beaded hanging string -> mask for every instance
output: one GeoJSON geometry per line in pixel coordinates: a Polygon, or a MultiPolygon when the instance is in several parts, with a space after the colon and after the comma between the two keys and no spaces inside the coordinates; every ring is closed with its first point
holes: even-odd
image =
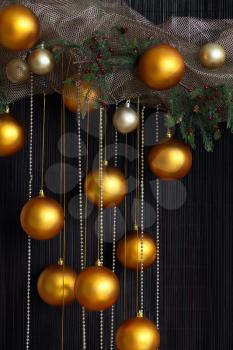
{"type": "MultiPolygon", "coordinates": [[[[117,208],[118,207],[114,206],[113,211],[113,238],[112,257],[112,271],[115,272],[116,258],[116,238],[117,218],[117,208]]],[[[115,305],[112,305],[111,310],[111,317],[110,336],[110,350],[114,350],[115,346],[114,345],[115,325],[115,305]]],[[[117,168],[118,164],[118,133],[116,129],[115,128],[114,135],[114,167],[117,168]]],[[[117,110],[117,106],[116,104],[116,108],[117,110]]]]}
{"type": "MultiPolygon", "coordinates": [[[[159,330],[160,324],[159,314],[160,302],[160,181],[157,177],[156,182],[156,239],[157,253],[156,274],[156,325],[159,330]]],[[[155,142],[158,143],[159,141],[159,113],[160,105],[156,105],[155,124],[155,142]]]]}
{"type": "MultiPolygon", "coordinates": [[[[78,147],[78,176],[79,198],[79,224],[80,246],[80,261],[81,269],[82,271],[85,267],[85,257],[84,250],[85,252],[84,240],[85,242],[84,236],[84,232],[83,209],[83,205],[82,182],[82,155],[81,132],[81,112],[80,89],[80,79],[77,84],[78,95],[77,112],[77,125],[78,147]]],[[[84,307],[82,307],[82,350],[86,350],[86,312],[84,307]]]]}
{"type": "MultiPolygon", "coordinates": [[[[137,234],[137,241],[139,237],[139,203],[140,201],[139,194],[140,180],[139,182],[140,174],[140,124],[137,129],[136,140],[136,153],[137,151],[136,158],[136,180],[135,184],[136,186],[135,207],[135,218],[134,229],[136,230],[137,234]]],[[[138,312],[139,308],[139,263],[137,263],[136,280],[136,312],[138,312]]],[[[140,97],[138,97],[137,102],[137,113],[140,119],[140,97]]],[[[138,248],[137,255],[138,257],[139,255],[139,250],[138,248]]]]}
{"type": "MultiPolygon", "coordinates": [[[[34,80],[33,73],[31,73],[30,78],[30,104],[29,137],[29,166],[28,173],[29,177],[28,190],[28,199],[31,200],[32,196],[33,174],[33,141],[34,119],[34,80]]],[[[31,300],[31,255],[32,251],[31,244],[31,239],[29,235],[27,237],[27,286],[26,303],[27,307],[26,316],[27,317],[26,322],[26,347],[25,345],[26,350],[30,350],[30,332],[31,300]]]]}
{"type": "MultiPolygon", "coordinates": [[[[100,107],[99,120],[99,186],[100,190],[99,209],[99,236],[98,234],[99,246],[98,263],[101,267],[103,264],[104,256],[103,252],[104,246],[103,241],[104,237],[103,214],[103,177],[104,163],[103,159],[104,155],[103,144],[103,107],[100,107]]],[[[104,316],[103,311],[100,311],[100,350],[104,350],[104,316]]]]}
{"type": "Polygon", "coordinates": [[[140,255],[140,305],[139,316],[143,316],[144,306],[144,255],[143,251],[144,237],[144,117],[145,107],[143,106],[141,113],[141,144],[140,165],[140,236],[141,240],[140,255]]]}
{"type": "MultiPolygon", "coordinates": [[[[124,243],[125,247],[124,252],[125,250],[124,261],[124,304],[124,308],[123,306],[124,312],[124,319],[128,318],[127,317],[127,302],[126,298],[127,292],[127,271],[126,267],[127,257],[127,248],[126,250],[127,242],[127,195],[125,196],[124,205],[124,243]]],[[[125,177],[127,180],[128,174],[128,138],[126,133],[125,138],[125,177]]]]}

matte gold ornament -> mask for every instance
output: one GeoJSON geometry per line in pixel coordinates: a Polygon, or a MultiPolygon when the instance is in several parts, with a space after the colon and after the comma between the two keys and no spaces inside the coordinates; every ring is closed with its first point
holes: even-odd
{"type": "Polygon", "coordinates": [[[138,128],[140,122],[139,117],[137,113],[134,109],[130,107],[130,101],[127,101],[125,105],[124,106],[120,106],[115,112],[113,118],[113,124],[116,130],[121,133],[123,134],[127,134],[134,131],[134,130],[138,128]]]}
{"type": "Polygon", "coordinates": [[[149,153],[148,159],[148,163],[151,170],[156,177],[166,180],[171,180],[180,179],[187,175],[191,169],[192,163],[192,154],[188,145],[181,141],[172,138],[161,141],[151,149],[149,153]]]}
{"type": "Polygon", "coordinates": [[[1,115],[0,116],[0,157],[5,157],[13,155],[20,151],[23,147],[25,142],[25,130],[22,124],[18,121],[11,115],[7,112],[1,115]]]}
{"type": "MultiPolygon", "coordinates": [[[[117,257],[121,264],[126,267],[130,269],[135,270],[140,269],[141,259],[141,239],[140,232],[135,230],[135,231],[126,234],[126,240],[124,236],[118,243],[117,246],[117,257]]],[[[153,264],[156,258],[156,245],[154,241],[150,235],[144,232],[143,237],[143,264],[144,268],[148,268],[153,264]]]]}
{"type": "Polygon", "coordinates": [[[61,261],[56,265],[52,265],[45,268],[40,275],[37,284],[37,289],[40,296],[43,301],[48,304],[52,306],[62,306],[64,302],[64,304],[68,304],[75,300],[74,290],[75,282],[77,277],[77,273],[70,267],[66,266],[65,267],[61,261]]]}
{"type": "Polygon", "coordinates": [[[21,225],[24,231],[33,238],[39,240],[47,240],[52,238],[59,234],[64,225],[64,214],[63,209],[58,202],[51,198],[44,196],[43,191],[41,191],[39,196],[32,199],[25,204],[21,212],[20,221],[21,219],[21,225]]]}
{"type": "Polygon", "coordinates": [[[117,350],[155,350],[159,348],[160,344],[160,336],[159,332],[154,324],[149,320],[143,317],[137,317],[124,321],[117,331],[116,336],[116,344],[117,350]]]}
{"type": "Polygon", "coordinates": [[[96,265],[97,266],[92,266],[85,269],[78,275],[75,286],[75,295],[78,301],[82,306],[91,311],[99,311],[104,310],[112,306],[117,301],[120,291],[120,287],[118,279],[116,275],[112,271],[107,268],[102,266],[96,265]]]}
{"type": "Polygon", "coordinates": [[[216,43],[207,43],[200,49],[199,56],[200,61],[203,66],[208,69],[215,69],[220,67],[223,66],[226,60],[226,54],[225,50],[220,44],[216,43]]]}
{"type": "MultiPolygon", "coordinates": [[[[103,178],[102,182],[103,188],[103,207],[113,207],[119,205],[122,201],[127,193],[128,189],[127,182],[122,173],[118,169],[109,167],[110,166],[104,166],[103,173],[103,178]]],[[[100,202],[100,186],[99,169],[95,169],[90,172],[86,177],[85,182],[85,191],[89,200],[96,205],[99,206],[100,202]]]]}
{"type": "Polygon", "coordinates": [[[169,45],[165,44],[159,44],[147,50],[141,57],[139,61],[138,70],[139,78],[150,88],[154,90],[163,90],[171,88],[177,85],[181,80],[184,74],[185,69],[185,65],[184,60],[182,56],[177,49],[169,45]]]}
{"type": "Polygon", "coordinates": [[[18,51],[25,50],[31,48],[37,41],[39,37],[40,31],[40,25],[38,19],[34,13],[28,8],[22,5],[17,4],[13,4],[5,7],[0,10],[0,44],[6,48],[11,50],[18,51]]]}
{"type": "Polygon", "coordinates": [[[63,102],[67,109],[73,113],[77,113],[79,96],[78,95],[79,90],[80,92],[80,109],[83,110],[86,104],[86,109],[90,111],[90,112],[94,110],[96,107],[96,103],[98,99],[99,94],[97,90],[93,89],[87,82],[81,82],[81,84],[79,88],[74,84],[68,84],[64,85],[62,94],[63,98],[63,102]]]}
{"type": "Polygon", "coordinates": [[[6,74],[9,81],[15,84],[18,84],[23,83],[29,79],[30,75],[30,71],[27,62],[19,58],[16,58],[9,61],[6,66],[6,74]]]}
{"type": "Polygon", "coordinates": [[[42,46],[41,48],[36,49],[29,55],[27,60],[28,62],[29,67],[32,72],[37,75],[46,75],[52,72],[54,68],[55,64],[55,60],[53,54],[42,46]]]}

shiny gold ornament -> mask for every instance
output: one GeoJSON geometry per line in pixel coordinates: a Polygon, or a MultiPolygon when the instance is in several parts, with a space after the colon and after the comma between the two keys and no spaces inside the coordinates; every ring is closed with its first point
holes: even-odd
{"type": "Polygon", "coordinates": [[[64,213],[62,208],[58,202],[51,198],[44,196],[43,191],[41,191],[39,196],[32,199],[25,204],[21,212],[20,221],[21,219],[21,225],[24,231],[33,238],[39,240],[46,240],[50,239],[59,234],[64,224],[64,213]]]}
{"type": "Polygon", "coordinates": [[[39,38],[40,30],[40,25],[38,19],[34,13],[28,8],[22,5],[17,4],[13,4],[7,6],[0,10],[0,44],[6,48],[11,50],[18,51],[25,50],[30,48],[36,43],[39,38]]]}
{"type": "Polygon", "coordinates": [[[216,43],[207,43],[200,49],[199,56],[200,61],[203,66],[208,69],[215,69],[220,67],[223,66],[226,60],[226,54],[225,50],[220,44],[216,43]]]}
{"type": "Polygon", "coordinates": [[[180,179],[187,175],[191,169],[192,163],[192,154],[189,147],[183,142],[172,138],[171,139],[167,139],[161,142],[156,145],[151,149],[149,154],[148,159],[149,166],[154,175],[161,179],[168,180],[180,179]]]}
{"type": "MultiPolygon", "coordinates": [[[[103,207],[113,207],[119,205],[122,201],[127,193],[128,189],[127,183],[122,173],[117,169],[106,166],[104,166],[103,175],[103,207]]],[[[90,201],[98,206],[100,201],[100,188],[99,169],[95,169],[90,172],[86,177],[85,182],[85,191],[90,201]]]]}
{"type": "Polygon", "coordinates": [[[78,275],[75,286],[75,295],[78,301],[82,306],[91,311],[99,311],[104,310],[112,306],[116,301],[119,295],[120,291],[120,287],[118,279],[114,273],[110,270],[102,266],[92,266],[85,269],[78,275]]]}
{"type": "Polygon", "coordinates": [[[23,83],[28,80],[30,76],[30,71],[27,62],[19,58],[15,58],[8,62],[6,66],[6,74],[9,81],[15,84],[18,84],[23,83]]]}
{"type": "Polygon", "coordinates": [[[113,118],[113,124],[117,131],[123,134],[126,134],[134,131],[138,127],[140,122],[139,117],[136,111],[130,107],[130,101],[129,102],[128,100],[124,106],[120,106],[115,112],[113,118]]]}
{"type": "Polygon", "coordinates": [[[159,332],[154,324],[149,320],[143,317],[137,317],[124,321],[117,331],[116,336],[116,344],[117,350],[155,350],[159,348],[160,344],[160,336],[159,332]]]}
{"type": "Polygon", "coordinates": [[[87,110],[88,108],[90,112],[94,110],[96,107],[96,103],[98,100],[99,95],[98,91],[93,89],[87,82],[82,82],[79,88],[74,84],[69,85],[69,84],[64,85],[62,94],[63,98],[63,102],[67,109],[73,113],[77,113],[78,103],[78,91],[80,91],[80,109],[83,110],[85,105],[87,110]]]}
{"type": "Polygon", "coordinates": [[[141,57],[139,61],[138,70],[139,78],[150,88],[154,90],[163,90],[171,88],[178,84],[181,80],[184,74],[185,68],[185,64],[183,58],[177,49],[169,45],[165,44],[159,44],[147,50],[141,57]]]}
{"type": "Polygon", "coordinates": [[[45,268],[40,275],[37,284],[37,289],[40,296],[43,301],[48,304],[52,306],[60,306],[70,303],[75,300],[74,290],[75,282],[77,277],[77,273],[70,267],[57,264],[58,265],[52,265],[45,268]]]}
{"type": "MultiPolygon", "coordinates": [[[[130,269],[135,270],[140,269],[141,257],[141,237],[139,231],[134,231],[126,234],[126,241],[124,236],[118,243],[117,246],[117,257],[121,264],[130,269]]],[[[144,232],[143,237],[143,264],[144,268],[150,267],[154,262],[156,258],[156,245],[154,241],[150,235],[144,232]]]]}
{"type": "Polygon", "coordinates": [[[5,114],[0,115],[0,157],[5,157],[13,155],[22,149],[24,145],[25,141],[25,130],[22,124],[18,121],[12,116],[8,113],[3,113],[5,114]]]}
{"type": "Polygon", "coordinates": [[[42,47],[35,50],[28,56],[28,64],[30,69],[34,74],[39,75],[46,75],[52,72],[54,68],[55,64],[55,60],[53,54],[42,46],[42,47]]]}

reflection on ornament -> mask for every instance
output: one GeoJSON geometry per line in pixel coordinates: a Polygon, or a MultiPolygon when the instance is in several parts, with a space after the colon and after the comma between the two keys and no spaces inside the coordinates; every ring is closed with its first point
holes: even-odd
{"type": "Polygon", "coordinates": [[[55,60],[53,55],[49,50],[45,49],[42,44],[42,47],[35,50],[28,56],[28,64],[30,69],[34,74],[41,75],[46,75],[52,72],[54,68],[55,64],[55,60]]]}
{"type": "Polygon", "coordinates": [[[0,44],[6,48],[11,50],[18,51],[25,50],[31,48],[37,41],[39,37],[40,29],[39,21],[33,12],[28,8],[22,5],[17,4],[13,4],[7,6],[0,10],[0,44]]]}
{"type": "Polygon", "coordinates": [[[80,91],[80,106],[81,112],[86,106],[86,110],[92,111],[96,108],[96,104],[98,100],[99,95],[98,91],[93,89],[87,82],[82,82],[79,88],[74,84],[68,84],[64,85],[62,93],[63,98],[63,102],[67,109],[73,113],[77,113],[78,105],[78,91],[80,91]]]}
{"type": "MultiPolygon", "coordinates": [[[[113,207],[119,205],[122,201],[127,193],[128,189],[127,183],[122,173],[118,169],[109,167],[108,166],[104,166],[102,183],[103,187],[103,207],[113,207]]],[[[86,177],[85,182],[85,191],[90,201],[99,207],[100,199],[100,188],[99,169],[95,169],[89,173],[86,177]]]]}
{"type": "Polygon", "coordinates": [[[150,88],[154,90],[163,90],[171,88],[178,84],[181,80],[184,74],[185,68],[185,64],[183,58],[177,49],[169,45],[165,44],[161,44],[153,47],[147,50],[141,57],[139,61],[138,70],[139,78],[150,88]]]}
{"type": "Polygon", "coordinates": [[[74,290],[75,282],[77,277],[77,273],[70,267],[64,266],[61,263],[56,265],[52,265],[45,268],[40,275],[37,284],[37,289],[40,296],[43,301],[48,304],[52,306],[62,306],[63,304],[67,304],[75,300],[74,290]]]}
{"type": "Polygon", "coordinates": [[[15,84],[19,84],[24,82],[28,80],[30,76],[30,71],[27,62],[19,58],[16,58],[9,61],[6,66],[6,74],[9,81],[15,84]]]}
{"type": "Polygon", "coordinates": [[[149,155],[148,160],[149,166],[154,175],[164,180],[169,180],[180,179],[187,175],[191,169],[192,163],[192,154],[189,147],[181,141],[171,138],[160,142],[151,149],[149,155]]]}
{"type": "Polygon", "coordinates": [[[149,320],[143,317],[137,317],[124,321],[117,331],[116,336],[116,342],[117,350],[155,350],[159,348],[160,344],[160,336],[159,332],[154,324],[149,320]]]}
{"type": "Polygon", "coordinates": [[[59,234],[64,224],[64,213],[62,208],[58,202],[51,198],[44,196],[43,191],[41,191],[39,196],[32,199],[25,204],[21,212],[20,221],[21,219],[21,225],[24,231],[33,238],[39,240],[46,240],[50,239],[59,234]]]}
{"type": "Polygon", "coordinates": [[[110,270],[102,266],[92,266],[85,269],[78,275],[75,286],[75,295],[78,301],[82,306],[91,311],[99,311],[104,310],[112,306],[116,301],[119,295],[120,291],[120,287],[118,279],[114,273],[110,270]]]}
{"type": "MultiPolygon", "coordinates": [[[[135,231],[126,234],[126,240],[124,236],[118,243],[117,246],[117,257],[121,264],[126,267],[130,269],[135,270],[140,269],[141,257],[141,239],[140,232],[135,230],[135,231]]],[[[143,237],[143,264],[144,268],[150,267],[154,262],[156,258],[156,245],[154,241],[150,235],[144,232],[143,237]]]]}
{"type": "Polygon", "coordinates": [[[117,131],[123,134],[126,134],[136,130],[140,122],[139,117],[135,110],[134,109],[130,107],[130,101],[127,101],[125,105],[124,106],[120,106],[115,112],[113,118],[113,124],[117,131]]]}
{"type": "Polygon", "coordinates": [[[200,49],[199,56],[200,61],[203,66],[208,69],[215,69],[221,67],[225,62],[226,58],[226,54],[225,50],[220,44],[216,43],[207,43],[200,49]]]}
{"type": "Polygon", "coordinates": [[[3,157],[9,156],[13,155],[22,149],[24,145],[25,141],[25,131],[23,125],[12,116],[8,112],[1,115],[0,116],[0,156],[3,157]]]}

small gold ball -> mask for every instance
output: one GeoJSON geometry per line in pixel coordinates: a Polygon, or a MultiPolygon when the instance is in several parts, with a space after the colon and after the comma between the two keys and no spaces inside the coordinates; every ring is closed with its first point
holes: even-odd
{"type": "Polygon", "coordinates": [[[139,78],[150,88],[154,90],[163,90],[171,88],[178,84],[181,80],[184,74],[185,68],[185,64],[183,58],[177,49],[169,45],[165,44],[159,44],[145,51],[145,52],[141,57],[139,61],[138,70],[139,78]]]}
{"type": "Polygon", "coordinates": [[[45,268],[40,275],[37,284],[37,289],[40,296],[43,301],[48,304],[52,306],[62,306],[63,304],[67,304],[75,300],[74,289],[75,283],[77,276],[77,274],[71,267],[59,265],[52,265],[45,268]]]}
{"type": "MultiPolygon", "coordinates": [[[[134,231],[126,234],[126,240],[124,236],[118,243],[117,246],[117,257],[121,264],[126,267],[130,269],[135,270],[140,269],[141,259],[141,240],[140,231],[134,231]]],[[[143,264],[144,268],[148,268],[153,264],[156,258],[156,245],[154,241],[150,235],[144,232],[143,237],[143,264]]]]}
{"type": "Polygon", "coordinates": [[[200,49],[199,56],[200,61],[203,66],[204,67],[208,69],[215,69],[220,67],[223,66],[226,60],[226,54],[225,50],[220,44],[216,43],[207,43],[200,49]]]}
{"type": "MultiPolygon", "coordinates": [[[[127,183],[122,173],[117,169],[106,166],[105,165],[103,173],[103,207],[113,207],[119,205],[122,201],[127,193],[128,189],[127,183]]],[[[100,202],[100,186],[99,173],[99,169],[95,169],[88,174],[85,180],[85,191],[87,195],[89,200],[96,205],[99,206],[100,202]]]]}
{"type": "Polygon", "coordinates": [[[22,5],[17,4],[13,4],[5,7],[0,10],[0,44],[6,48],[11,50],[18,51],[25,50],[31,48],[36,43],[39,38],[40,30],[40,25],[38,19],[34,13],[28,8],[22,5]]]}
{"type": "Polygon", "coordinates": [[[91,311],[99,311],[104,310],[110,307],[115,303],[118,298],[120,291],[120,287],[118,279],[114,273],[110,270],[102,266],[96,265],[98,266],[92,266],[85,269],[78,275],[75,286],[75,295],[78,301],[82,306],[91,311]]]}
{"type": "Polygon", "coordinates": [[[17,58],[15,58],[8,62],[6,66],[6,74],[9,81],[15,84],[18,84],[23,83],[28,80],[30,76],[30,71],[27,62],[21,59],[17,58]]]}
{"type": "Polygon", "coordinates": [[[20,221],[21,221],[21,225],[24,231],[33,238],[39,240],[47,240],[52,238],[59,234],[64,224],[64,214],[63,209],[58,202],[51,198],[44,196],[39,196],[33,198],[25,204],[21,212],[20,221]]]}
{"type": "Polygon", "coordinates": [[[25,130],[22,124],[14,118],[14,117],[7,113],[0,115],[0,157],[5,157],[13,155],[20,151],[23,147],[25,142],[25,130]]]}
{"type": "Polygon", "coordinates": [[[117,350],[155,350],[159,348],[160,344],[160,336],[159,332],[154,324],[149,320],[144,317],[140,316],[124,321],[117,331],[116,336],[116,342],[117,350]]]}
{"type": "Polygon", "coordinates": [[[35,50],[28,56],[28,64],[30,69],[34,74],[41,75],[46,75],[52,72],[54,68],[55,64],[55,60],[53,54],[48,50],[44,48],[39,48],[35,50]]]}
{"type": "Polygon", "coordinates": [[[191,169],[192,163],[192,154],[189,147],[183,142],[172,138],[161,141],[157,144],[150,150],[148,158],[148,163],[151,170],[156,177],[166,180],[171,180],[180,179],[187,175],[191,169]]]}

